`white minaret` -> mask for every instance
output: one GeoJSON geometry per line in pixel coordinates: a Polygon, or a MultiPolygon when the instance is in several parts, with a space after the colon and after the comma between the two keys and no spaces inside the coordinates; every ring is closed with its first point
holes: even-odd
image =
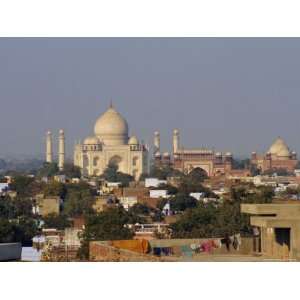
{"type": "Polygon", "coordinates": [[[59,141],[58,158],[58,164],[59,170],[63,170],[65,161],[65,139],[64,132],[65,131],[61,130],[59,132],[59,141]]]}
{"type": "Polygon", "coordinates": [[[46,161],[47,163],[51,163],[52,161],[52,135],[50,131],[47,132],[46,141],[46,161]]]}
{"type": "Polygon", "coordinates": [[[178,152],[179,148],[179,131],[178,129],[174,129],[173,134],[173,154],[178,152]]]}
{"type": "Polygon", "coordinates": [[[160,133],[157,131],[155,131],[154,136],[154,153],[160,152],[160,133]]]}

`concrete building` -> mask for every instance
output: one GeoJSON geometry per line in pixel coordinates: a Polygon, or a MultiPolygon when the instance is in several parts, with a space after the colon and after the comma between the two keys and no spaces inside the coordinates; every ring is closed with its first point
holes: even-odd
{"type": "Polygon", "coordinates": [[[36,197],[37,203],[36,209],[35,211],[41,215],[44,216],[46,216],[50,214],[55,214],[59,215],[60,211],[60,198],[58,197],[49,197],[43,198],[42,196],[38,197],[40,196],[36,197]]]}
{"type": "Polygon", "coordinates": [[[146,178],[145,181],[145,187],[159,187],[160,185],[167,184],[167,180],[161,180],[157,178],[146,178]]]}
{"type": "Polygon", "coordinates": [[[137,180],[141,174],[147,172],[147,161],[148,151],[145,145],[139,142],[136,136],[132,136],[129,138],[128,134],[129,130],[127,121],[116,110],[111,104],[109,109],[97,119],[94,128],[94,135],[86,138],[83,143],[79,143],[75,146],[74,155],[74,165],[75,165],[81,168],[83,175],[88,176],[98,176],[102,174],[105,169],[109,164],[113,164],[117,166],[119,171],[132,175],[137,180]]]}
{"type": "Polygon", "coordinates": [[[283,260],[293,259],[298,260],[300,259],[300,204],[296,201],[291,203],[253,204],[241,204],[241,212],[251,215],[250,221],[252,226],[259,228],[259,235],[255,237],[256,241],[257,251],[261,253],[263,256],[283,260]]]}

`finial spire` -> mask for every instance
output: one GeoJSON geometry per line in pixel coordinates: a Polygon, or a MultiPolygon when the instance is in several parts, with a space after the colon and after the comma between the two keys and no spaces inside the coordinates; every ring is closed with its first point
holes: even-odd
{"type": "Polygon", "coordinates": [[[110,99],[110,103],[109,108],[113,108],[113,102],[111,97],[110,99]]]}

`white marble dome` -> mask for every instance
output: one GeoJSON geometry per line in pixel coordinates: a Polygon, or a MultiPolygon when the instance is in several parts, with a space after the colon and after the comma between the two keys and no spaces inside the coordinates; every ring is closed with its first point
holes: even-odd
{"type": "Polygon", "coordinates": [[[271,146],[268,152],[272,155],[275,155],[279,157],[289,157],[290,155],[290,151],[288,147],[282,138],[278,137],[271,146]]]}
{"type": "Polygon", "coordinates": [[[129,145],[138,145],[139,143],[139,142],[136,136],[132,136],[132,138],[131,136],[128,142],[129,145]]]}
{"type": "Polygon", "coordinates": [[[94,136],[89,136],[91,137],[87,137],[84,141],[84,144],[87,145],[96,145],[100,144],[100,142],[98,138],[94,136]]]}
{"type": "Polygon", "coordinates": [[[106,145],[122,145],[127,144],[128,140],[128,126],[127,122],[120,113],[116,111],[114,107],[110,106],[108,110],[98,118],[95,124],[94,131],[96,136],[106,145]]]}

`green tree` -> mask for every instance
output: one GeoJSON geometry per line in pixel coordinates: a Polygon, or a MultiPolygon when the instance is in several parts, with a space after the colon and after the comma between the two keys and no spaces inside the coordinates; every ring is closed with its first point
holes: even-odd
{"type": "Polygon", "coordinates": [[[84,214],[88,214],[92,212],[92,207],[94,203],[94,199],[90,190],[86,189],[76,190],[72,190],[68,191],[64,205],[64,211],[68,216],[73,217],[80,216],[84,214]]]}
{"type": "Polygon", "coordinates": [[[16,191],[18,195],[23,196],[30,196],[30,184],[33,183],[34,180],[35,179],[30,177],[21,175],[17,175],[17,176],[13,178],[13,181],[10,187],[13,191],[16,191]]]}
{"type": "Polygon", "coordinates": [[[183,175],[180,171],[174,169],[170,166],[157,166],[153,164],[150,168],[149,178],[150,177],[152,177],[157,178],[161,180],[166,180],[168,176],[169,177],[179,177],[183,175]]]}
{"type": "Polygon", "coordinates": [[[42,165],[44,166],[37,172],[38,177],[52,177],[58,174],[59,173],[59,169],[57,163],[54,162],[50,163],[46,162],[42,165]]]}
{"type": "Polygon", "coordinates": [[[110,163],[104,171],[101,177],[105,179],[106,181],[111,182],[121,182],[121,184],[124,188],[125,187],[129,186],[129,183],[135,179],[130,175],[125,173],[123,173],[118,171],[118,166],[112,163],[110,163]]]}
{"type": "Polygon", "coordinates": [[[20,242],[24,245],[31,245],[32,241],[32,237],[38,232],[38,223],[33,215],[32,210],[32,200],[18,196],[17,198],[12,200],[8,197],[1,199],[0,204],[0,242],[20,242]]]}
{"type": "Polygon", "coordinates": [[[132,239],[134,234],[133,231],[126,227],[130,220],[130,217],[126,211],[121,207],[111,208],[105,211],[87,216],[86,221],[85,228],[82,237],[82,244],[80,249],[78,253],[79,257],[86,259],[88,258],[88,246],[90,241],[122,240],[132,239]]]}
{"type": "Polygon", "coordinates": [[[59,174],[63,174],[67,176],[69,178],[81,178],[81,171],[80,167],[74,165],[70,163],[66,163],[63,170],[59,172],[59,174]]]}
{"type": "Polygon", "coordinates": [[[54,213],[53,213],[44,217],[43,222],[44,220],[44,228],[55,228],[59,230],[63,230],[66,228],[71,227],[72,223],[65,214],[60,214],[58,215],[54,213]]]}
{"type": "Polygon", "coordinates": [[[186,175],[187,179],[195,183],[203,182],[204,180],[208,178],[206,171],[200,168],[194,168],[190,173],[186,175]]]}
{"type": "Polygon", "coordinates": [[[176,212],[180,212],[184,211],[189,208],[193,208],[197,206],[197,201],[195,198],[188,195],[181,193],[179,193],[175,195],[175,196],[168,199],[162,199],[159,204],[159,208],[162,210],[166,203],[169,202],[170,204],[170,208],[171,210],[176,212]]]}
{"type": "Polygon", "coordinates": [[[0,218],[0,243],[10,243],[15,241],[15,228],[13,223],[9,220],[5,218],[1,217],[0,218]]]}
{"type": "Polygon", "coordinates": [[[52,182],[46,184],[44,188],[44,193],[45,197],[52,196],[57,196],[63,199],[64,197],[65,199],[66,192],[66,188],[64,184],[59,182],[54,181],[50,181],[52,182]]]}

